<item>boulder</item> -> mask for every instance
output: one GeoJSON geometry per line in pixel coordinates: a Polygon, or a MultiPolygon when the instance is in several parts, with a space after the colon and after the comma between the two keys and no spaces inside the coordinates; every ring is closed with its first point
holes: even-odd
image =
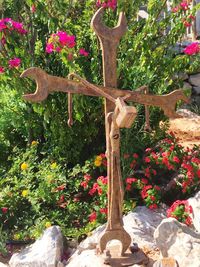
{"type": "Polygon", "coordinates": [[[184,82],[183,85],[183,89],[192,89],[192,87],[190,83],[186,82],[184,82]]]}
{"type": "Polygon", "coordinates": [[[62,254],[63,250],[63,237],[59,226],[52,226],[45,230],[41,238],[37,239],[35,243],[30,246],[29,246],[24,249],[19,253],[14,253],[9,262],[10,267],[57,267],[58,264],[61,259],[62,254]]]}
{"type": "Polygon", "coordinates": [[[199,87],[200,85],[200,73],[192,75],[190,75],[189,80],[190,83],[195,86],[199,87]]]}
{"type": "Polygon", "coordinates": [[[162,257],[171,257],[175,259],[178,263],[178,267],[200,267],[200,234],[195,232],[187,226],[179,222],[173,218],[167,218],[169,219],[164,219],[155,231],[154,236],[157,245],[160,250],[162,257]]]}
{"type": "Polygon", "coordinates": [[[189,205],[191,205],[193,210],[192,218],[193,220],[193,224],[195,228],[199,233],[200,231],[200,191],[193,197],[188,199],[189,205]]]}
{"type": "MultiPolygon", "coordinates": [[[[134,209],[134,211],[129,213],[123,217],[124,227],[126,231],[131,235],[132,241],[138,244],[139,248],[143,249],[145,253],[151,250],[156,249],[156,245],[153,236],[154,232],[156,228],[166,216],[165,215],[165,210],[164,208],[154,211],[147,208],[143,206],[139,206],[134,209]]],[[[98,242],[100,236],[104,230],[106,225],[104,225],[97,228],[93,233],[93,234],[83,241],[80,244],[78,248],[69,260],[66,266],[69,267],[94,267],[102,266],[102,259],[96,253],[96,246],[98,242]]],[[[112,247],[119,246],[119,241],[113,240],[107,245],[112,248],[112,247]]],[[[154,255],[157,260],[158,255],[157,250],[154,255]]]]}
{"type": "Polygon", "coordinates": [[[200,95],[200,86],[198,87],[194,86],[193,89],[194,94],[199,95],[200,95]]]}
{"type": "Polygon", "coordinates": [[[6,265],[0,262],[0,267],[8,267],[8,265],[6,265]]]}

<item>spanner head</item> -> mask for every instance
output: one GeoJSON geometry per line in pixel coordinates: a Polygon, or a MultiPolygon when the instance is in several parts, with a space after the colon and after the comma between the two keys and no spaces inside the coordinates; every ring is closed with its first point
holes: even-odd
{"type": "Polygon", "coordinates": [[[120,13],[118,23],[116,27],[112,28],[107,27],[103,22],[102,19],[104,11],[104,9],[103,7],[99,9],[98,10],[94,15],[91,22],[91,26],[97,35],[102,38],[115,42],[118,42],[122,36],[126,33],[127,27],[127,21],[124,13],[122,12],[120,13]]]}
{"type": "Polygon", "coordinates": [[[48,75],[46,72],[39,68],[35,67],[31,67],[23,72],[20,77],[28,77],[34,79],[35,79],[37,87],[35,93],[31,94],[27,94],[23,95],[23,98],[28,101],[35,102],[40,102],[46,99],[49,93],[48,88],[48,75]]]}

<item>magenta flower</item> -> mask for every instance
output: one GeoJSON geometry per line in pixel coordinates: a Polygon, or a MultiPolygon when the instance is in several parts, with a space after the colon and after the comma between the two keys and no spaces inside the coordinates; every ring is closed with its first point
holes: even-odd
{"type": "Polygon", "coordinates": [[[46,46],[46,52],[50,54],[51,53],[54,51],[54,45],[51,43],[47,43],[46,46]]]}
{"type": "Polygon", "coordinates": [[[89,55],[89,51],[88,53],[84,48],[80,48],[79,50],[79,54],[86,57],[89,55]]]}
{"type": "Polygon", "coordinates": [[[190,55],[195,55],[199,53],[200,51],[200,44],[197,42],[195,42],[191,44],[186,47],[183,51],[185,54],[190,55]]]}
{"type": "Polygon", "coordinates": [[[4,67],[0,66],[0,74],[4,73],[5,71],[4,67]]]}
{"type": "Polygon", "coordinates": [[[188,4],[186,0],[183,0],[180,4],[181,9],[185,11],[189,8],[188,4]]]}
{"type": "Polygon", "coordinates": [[[16,30],[18,33],[22,34],[26,34],[27,32],[24,28],[23,24],[19,22],[17,22],[13,20],[10,18],[5,18],[0,20],[0,31],[2,31],[8,29],[10,31],[16,30]]]}
{"type": "Polygon", "coordinates": [[[57,34],[58,37],[59,35],[59,41],[62,46],[69,46],[67,47],[71,48],[75,46],[75,36],[71,35],[69,35],[65,32],[59,31],[57,34]]]}
{"type": "Polygon", "coordinates": [[[9,67],[11,68],[15,68],[19,67],[21,63],[21,59],[19,58],[15,58],[10,60],[9,61],[9,67]]]}
{"type": "Polygon", "coordinates": [[[104,1],[102,2],[101,0],[97,0],[96,5],[97,7],[112,8],[110,9],[115,10],[117,6],[117,0],[110,0],[104,1]]]}
{"type": "Polygon", "coordinates": [[[69,48],[73,48],[76,45],[75,40],[75,36],[73,35],[69,35],[65,32],[61,31],[58,32],[54,34],[51,34],[51,35],[47,43],[46,48],[46,52],[48,53],[57,52],[61,52],[61,50],[65,47],[69,48]]]}

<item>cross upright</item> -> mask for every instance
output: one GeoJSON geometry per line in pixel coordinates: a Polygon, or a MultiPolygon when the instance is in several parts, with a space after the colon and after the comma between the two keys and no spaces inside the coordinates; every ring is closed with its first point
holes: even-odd
{"type": "MultiPolygon", "coordinates": [[[[106,153],[108,164],[107,168],[108,186],[108,216],[106,228],[99,241],[99,248],[101,253],[105,250],[108,242],[114,239],[121,241],[122,245],[121,254],[123,255],[130,245],[131,241],[131,237],[125,230],[123,226],[122,213],[122,209],[124,193],[120,165],[120,128],[130,128],[137,114],[136,108],[125,103],[129,101],[135,102],[149,106],[157,106],[162,108],[168,117],[179,117],[175,111],[176,101],[181,100],[188,102],[189,100],[184,94],[182,90],[176,90],[169,94],[161,96],[157,95],[143,94],[137,91],[123,90],[117,89],[117,76],[116,72],[117,66],[116,61],[117,49],[120,40],[127,30],[127,25],[125,15],[121,12],[117,26],[113,28],[109,28],[103,24],[102,19],[104,9],[100,8],[92,18],[91,25],[100,41],[102,51],[103,65],[103,70],[104,86],[97,86],[88,82],[75,74],[71,74],[69,79],[48,75],[45,71],[35,67],[27,69],[22,73],[21,77],[29,77],[35,79],[37,85],[36,92],[32,94],[24,95],[24,99],[34,102],[40,102],[47,98],[50,92],[59,91],[68,93],[70,99],[72,94],[81,94],[105,98],[105,117],[106,139],[106,153]]],[[[142,86],[139,91],[148,89],[147,86],[142,86]]],[[[69,100],[69,105],[68,109],[71,110],[71,103],[69,100]]],[[[72,122],[70,118],[69,125],[72,122]]]]}

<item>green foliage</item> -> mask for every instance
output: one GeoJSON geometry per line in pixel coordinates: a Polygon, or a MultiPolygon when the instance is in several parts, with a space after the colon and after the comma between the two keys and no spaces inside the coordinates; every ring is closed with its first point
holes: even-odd
{"type": "MultiPolygon", "coordinates": [[[[68,119],[66,94],[62,93],[50,95],[43,103],[33,104],[25,102],[22,98],[22,94],[35,91],[35,83],[27,79],[20,79],[20,74],[27,68],[33,66],[40,67],[50,74],[57,76],[66,77],[71,72],[75,72],[89,81],[99,85],[103,83],[102,74],[101,51],[97,38],[89,26],[92,17],[97,8],[94,0],[77,1],[57,0],[59,1],[4,0],[0,11],[3,18],[10,17],[14,20],[22,22],[28,34],[21,35],[15,30],[6,31],[5,37],[0,31],[0,38],[6,37],[6,43],[0,45],[0,59],[5,71],[0,77],[0,189],[0,208],[9,208],[0,213],[0,217],[4,230],[9,231],[12,238],[21,239],[36,237],[47,227],[53,224],[59,224],[67,236],[75,236],[89,232],[94,226],[104,222],[106,218],[106,170],[100,158],[89,160],[94,155],[105,150],[104,124],[102,99],[92,97],[78,96],[73,96],[74,110],[74,126],[70,129],[67,124],[68,119]],[[68,34],[76,36],[76,46],[71,50],[64,50],[60,53],[45,53],[45,46],[52,33],[65,30],[68,34]],[[18,56],[22,61],[21,66],[17,68],[8,67],[8,60],[18,56]],[[79,54],[80,47],[89,52],[89,56],[85,57],[79,54]],[[36,11],[32,12],[31,7],[34,3],[36,11]]],[[[120,43],[117,60],[118,66],[118,88],[136,90],[139,86],[148,85],[151,93],[158,94],[168,93],[182,85],[182,81],[174,78],[184,71],[190,73],[199,70],[199,56],[190,56],[183,54],[178,54],[175,48],[175,44],[181,41],[186,30],[183,24],[182,17],[190,14],[194,14],[199,5],[192,10],[174,13],[167,12],[165,17],[161,17],[166,1],[128,0],[120,0],[116,11],[107,10],[104,18],[107,25],[111,27],[116,25],[120,11],[125,11],[128,24],[128,31],[120,43]],[[137,20],[137,14],[141,5],[147,5],[149,16],[147,20],[142,19],[137,20]]],[[[144,131],[144,106],[137,105],[138,115],[133,126],[130,130],[122,130],[122,154],[129,154],[138,153],[139,158],[130,157],[122,159],[123,178],[134,178],[137,168],[142,167],[143,173],[147,167],[143,157],[145,147],[153,146],[165,135],[165,131],[157,129],[159,122],[165,118],[159,108],[150,108],[150,122],[153,130],[151,134],[144,131]]],[[[125,211],[130,209],[137,203],[145,203],[152,208],[159,204],[161,197],[154,178],[158,178],[159,185],[166,184],[168,177],[180,169],[182,176],[179,182],[180,189],[184,183],[185,192],[179,193],[187,195],[197,190],[199,186],[197,182],[199,173],[195,162],[191,163],[194,170],[194,184],[190,184],[192,190],[189,193],[187,168],[182,168],[172,160],[175,156],[182,160],[186,153],[176,145],[167,162],[176,169],[170,170],[162,162],[163,156],[156,150],[160,160],[158,166],[150,156],[150,164],[157,171],[157,175],[151,179],[152,187],[144,190],[142,177],[137,177],[137,183],[131,183],[126,192],[125,211]],[[148,194],[147,198],[142,199],[141,194],[143,190],[143,195],[148,194]]],[[[162,145],[163,152],[170,149],[166,144],[162,145]]]]}

